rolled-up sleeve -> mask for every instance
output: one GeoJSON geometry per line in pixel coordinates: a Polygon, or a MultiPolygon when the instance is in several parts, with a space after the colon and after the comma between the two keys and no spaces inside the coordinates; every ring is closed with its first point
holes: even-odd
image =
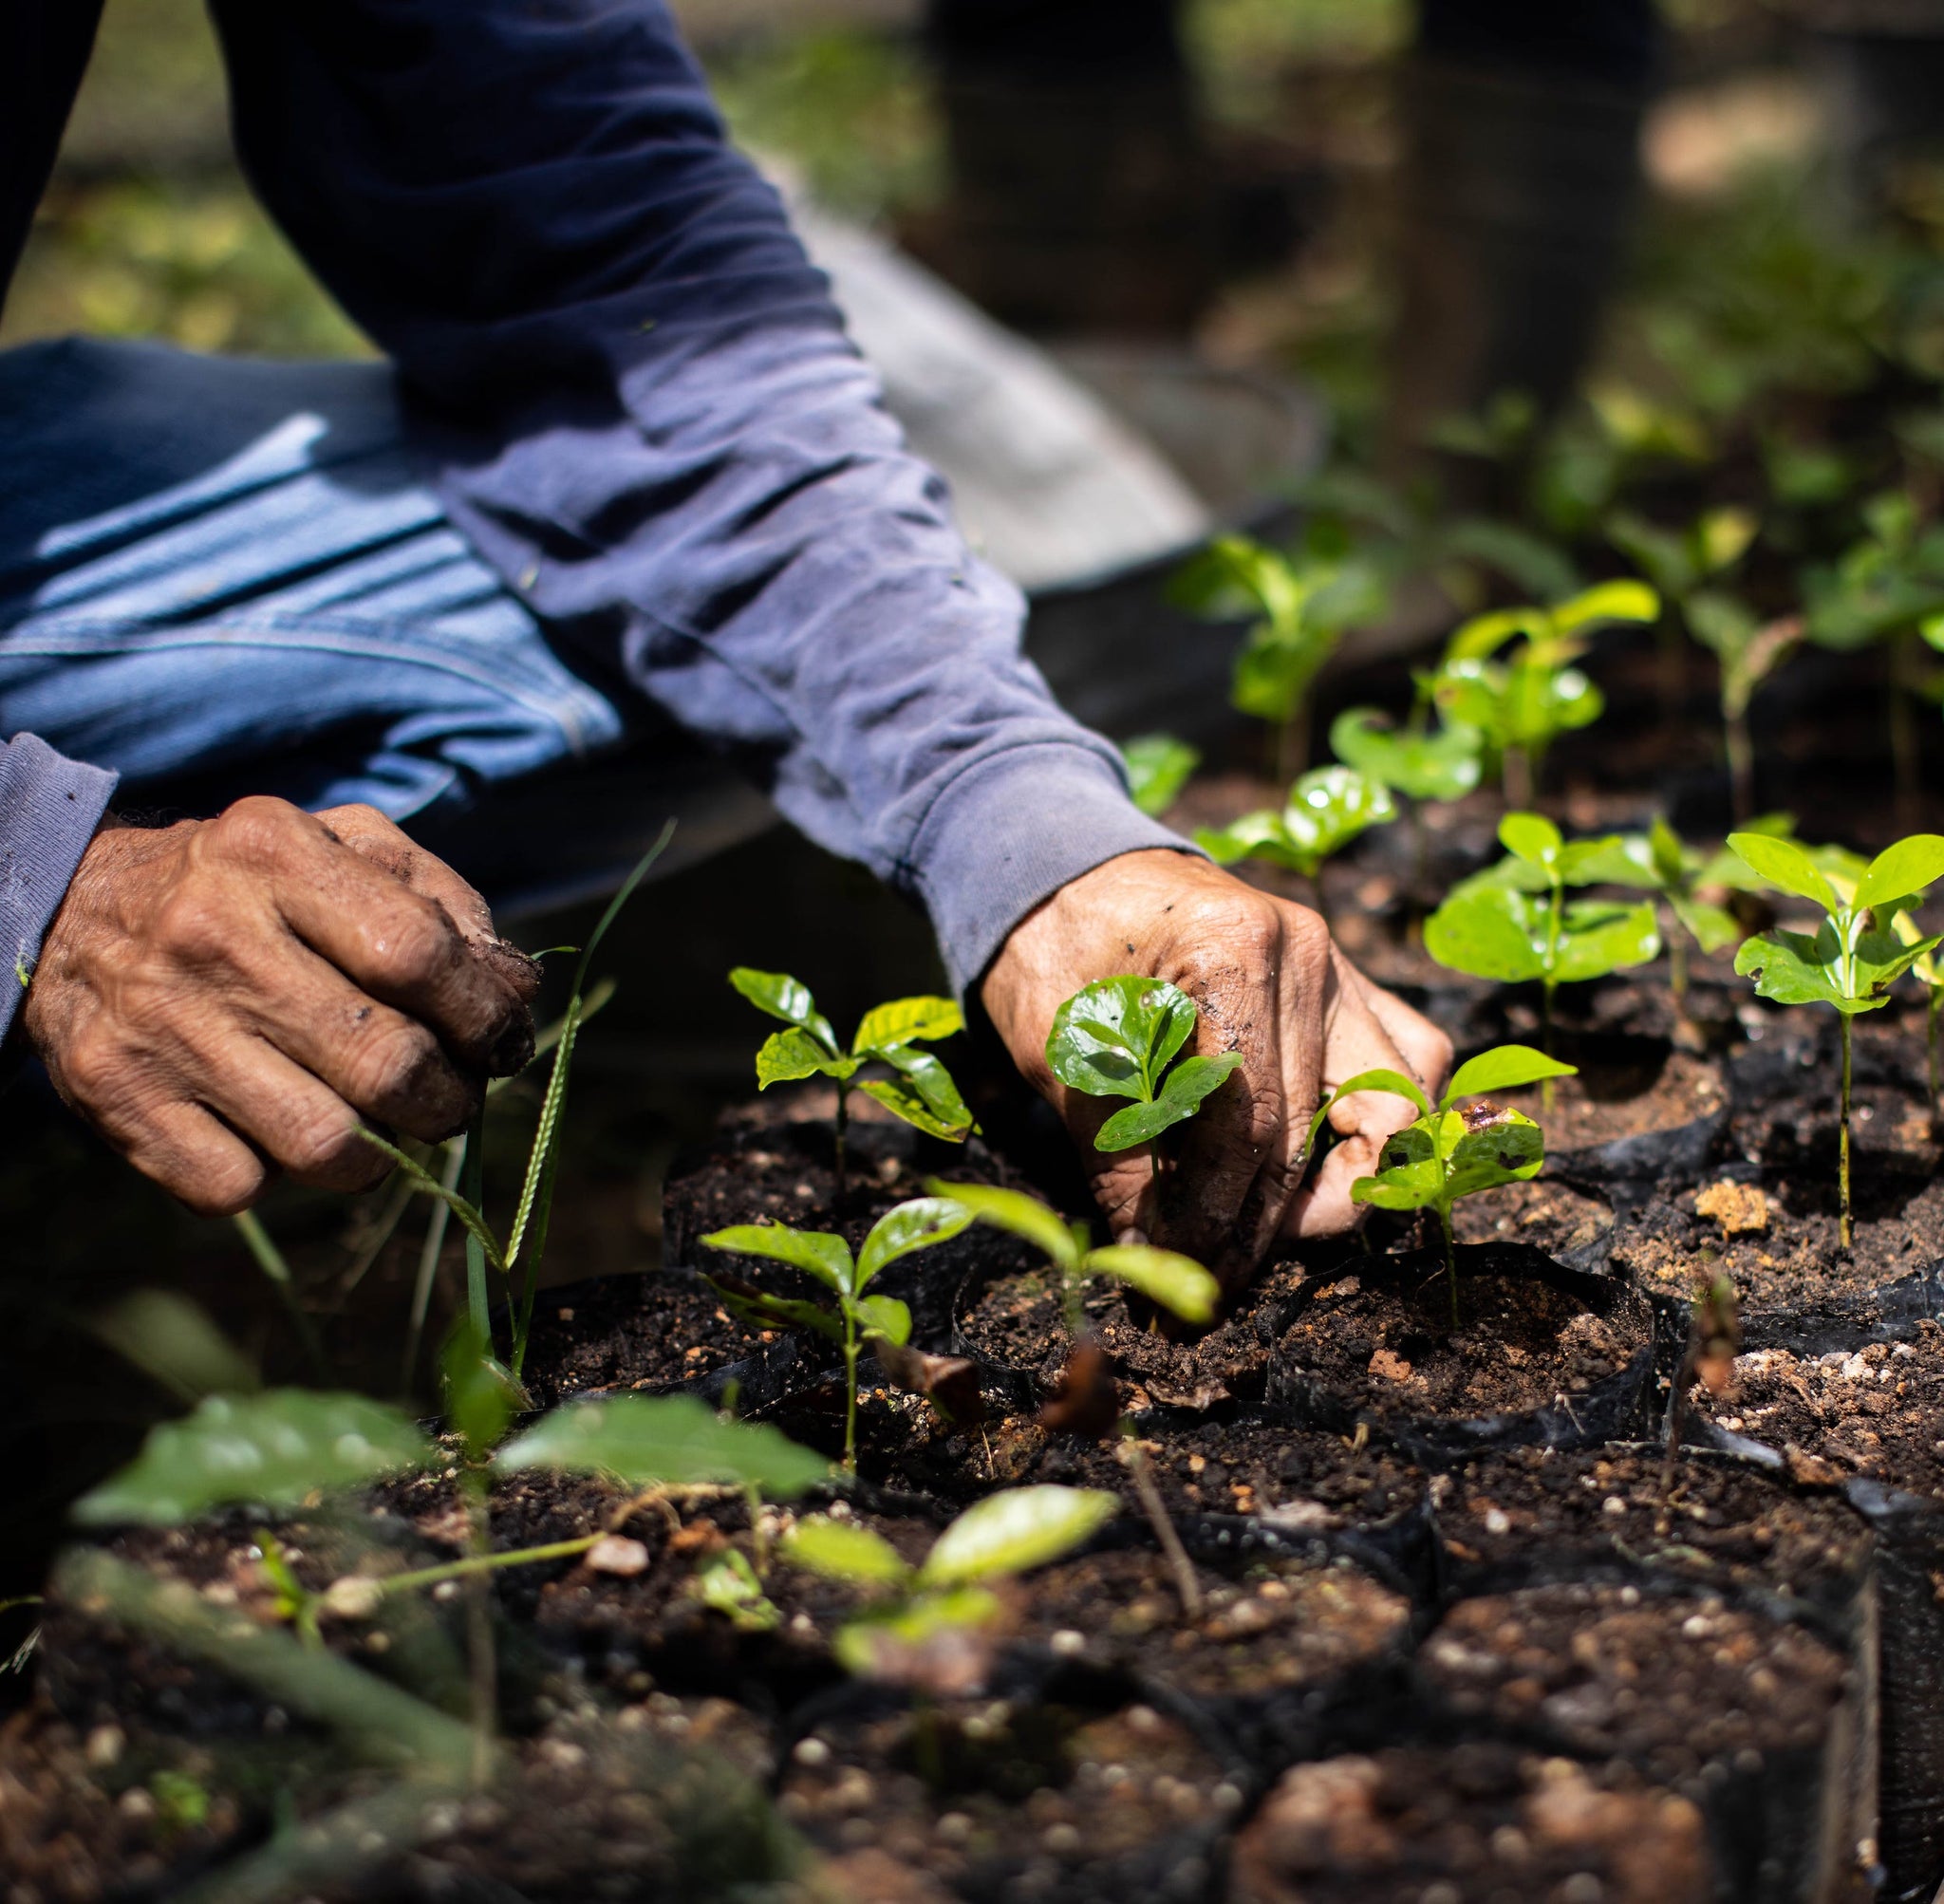
{"type": "Polygon", "coordinates": [[[107,808],[117,779],[113,774],[65,757],[35,736],[23,734],[0,745],[0,942],[12,968],[0,984],[0,1037],[9,1030],[38,960],[46,932],[107,808]]]}
{"type": "Polygon", "coordinates": [[[1020,650],[1024,606],[1014,588],[963,546],[939,476],[910,455],[773,191],[728,143],[702,80],[660,0],[219,0],[241,151],[266,200],[337,296],[398,364],[412,409],[439,456],[446,503],[470,538],[597,678],[622,679],[679,722],[741,760],[796,826],[926,903],[955,982],[973,980],[1023,912],[1066,881],[1125,850],[1183,843],[1131,807],[1113,749],[1061,712],[1020,650]]]}

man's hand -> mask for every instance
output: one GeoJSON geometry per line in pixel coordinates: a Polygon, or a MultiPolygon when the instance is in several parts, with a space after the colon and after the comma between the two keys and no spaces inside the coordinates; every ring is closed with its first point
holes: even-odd
{"type": "Polygon", "coordinates": [[[1412,1119],[1415,1108],[1387,1093],[1361,1092],[1338,1104],[1329,1120],[1341,1138],[1310,1185],[1302,1185],[1306,1128],[1327,1091],[1364,1070],[1386,1066],[1414,1075],[1435,1093],[1450,1065],[1451,1043],[1433,1024],[1361,977],[1337,950],[1317,913],[1276,899],[1199,860],[1166,849],[1128,853],[1068,884],[1025,919],[1003,944],[981,987],[984,1006],[1026,1078],[1059,1110],[1089,1165],[1097,1199],[1117,1237],[1145,1236],[1202,1258],[1234,1287],[1280,1236],[1323,1236],[1347,1230],[1356,1219],[1350,1185],[1374,1170],[1385,1139],[1412,1119]],[[1180,1167],[1164,1180],[1164,1207],[1153,1210],[1147,1151],[1111,1155],[1094,1150],[1092,1137],[1117,1105],[1068,1091],[1052,1076],[1043,1049],[1056,1006],[1089,981],[1116,973],[1154,976],[1176,983],[1200,1005],[1195,1052],[1242,1052],[1244,1063],[1181,1130],[1180,1167]]]}
{"type": "Polygon", "coordinates": [[[365,1119],[429,1142],[461,1129],[478,1104],[485,1077],[515,1068],[531,1055],[537,966],[497,939],[480,895],[371,808],[349,806],[313,816],[281,800],[244,799],[215,819],[149,831],[109,825],[92,842],[48,933],[25,1002],[24,1028],[62,1095],[139,1167],[203,1214],[232,1214],[255,1201],[275,1166],[306,1184],[350,1190],[374,1184],[390,1167],[355,1130],[365,1119]]]}

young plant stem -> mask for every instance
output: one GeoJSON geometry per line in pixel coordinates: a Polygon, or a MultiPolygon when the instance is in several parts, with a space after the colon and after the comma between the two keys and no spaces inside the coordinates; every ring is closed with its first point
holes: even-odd
{"type": "Polygon", "coordinates": [[[859,1344],[855,1320],[847,1302],[844,1316],[846,1335],[844,1342],[846,1422],[843,1465],[848,1472],[855,1473],[856,1465],[857,1370],[859,1344]]]}
{"type": "Polygon", "coordinates": [[[386,1595],[438,1585],[448,1580],[467,1578],[501,1568],[579,1556],[590,1550],[604,1536],[598,1533],[519,1550],[470,1553],[460,1559],[405,1573],[383,1577],[376,1583],[386,1595]]]}
{"type": "Polygon", "coordinates": [[[1501,761],[1502,792],[1508,809],[1518,811],[1528,810],[1532,806],[1536,769],[1535,764],[1524,748],[1514,745],[1504,749],[1501,761]]]}
{"type": "MultiPolygon", "coordinates": [[[[435,1198],[425,1238],[418,1260],[413,1299],[400,1377],[400,1392],[409,1394],[419,1360],[436,1272],[452,1214],[448,1203],[435,1198]]],[[[457,1192],[468,1145],[463,1135],[449,1142],[439,1182],[446,1192],[457,1192]]]]}
{"type": "MultiPolygon", "coordinates": [[[[468,1311],[475,1332],[489,1355],[495,1353],[483,1242],[469,1228],[465,1243],[468,1311]]],[[[482,1208],[484,1179],[484,1105],[466,1132],[461,1178],[461,1194],[477,1212],[482,1208]]]]}
{"type": "Polygon", "coordinates": [[[1298,777],[1306,768],[1311,749],[1311,712],[1307,693],[1289,715],[1272,733],[1271,756],[1272,776],[1284,786],[1298,777]]]}
{"type": "Polygon", "coordinates": [[[1144,1449],[1130,1427],[1124,1424],[1122,1448],[1140,1503],[1155,1534],[1175,1582],[1186,1620],[1199,1622],[1203,1613],[1203,1599],[1193,1566],[1182,1543],[1155,1483],[1144,1449]]]}
{"type": "Polygon", "coordinates": [[[1852,1247],[1851,1157],[1852,1026],[1849,1014],[1840,1014],[1841,1058],[1840,1125],[1840,1246],[1846,1252],[1852,1247]]]}
{"type": "MultiPolygon", "coordinates": [[[[476,1789],[483,1788],[490,1777],[496,1723],[497,1673],[492,1624],[490,1581],[484,1569],[467,1576],[467,1621],[472,1731],[471,1782],[476,1789]]],[[[490,1512],[485,1467],[468,1464],[463,1477],[469,1558],[490,1558],[490,1512]]]]}
{"type": "Polygon", "coordinates": [[[290,1316],[314,1378],[321,1384],[328,1383],[328,1369],[310,1319],[300,1304],[288,1262],[253,1211],[240,1211],[232,1220],[268,1280],[273,1285],[290,1316]]]}
{"type": "Polygon", "coordinates": [[[1725,748],[1730,783],[1731,812],[1737,824],[1746,824],[1755,813],[1755,769],[1753,749],[1745,708],[1725,709],[1723,714],[1725,748]]]}
{"type": "Polygon", "coordinates": [[[1938,1113],[1940,1090],[1939,1068],[1939,1029],[1940,1014],[1944,1014],[1944,987],[1929,991],[1927,1010],[1927,1050],[1929,1092],[1934,1121],[1938,1113]]]}
{"type": "Polygon", "coordinates": [[[1670,986],[1677,1018],[1685,1020],[1688,981],[1688,968],[1685,940],[1677,921],[1670,924],[1666,935],[1670,961],[1670,986]]]}
{"type": "Polygon", "coordinates": [[[1451,1325],[1454,1332],[1460,1325],[1458,1281],[1455,1260],[1455,1248],[1450,1210],[1449,1204],[1440,1204],[1437,1211],[1448,1279],[1451,1325]]]}
{"type": "Polygon", "coordinates": [[[1696,1344],[1692,1332],[1672,1385],[1659,1488],[1659,1504],[1655,1532],[1665,1538],[1671,1526],[1670,1505],[1673,1487],[1676,1463],[1687,1413],[1687,1403],[1695,1376],[1698,1359],[1696,1344]]]}
{"type": "Polygon", "coordinates": [[[836,1103],[834,1118],[834,1192],[833,1206],[840,1216],[847,1198],[847,1167],[846,1146],[848,1120],[848,1090],[845,1081],[836,1082],[836,1103]]]}

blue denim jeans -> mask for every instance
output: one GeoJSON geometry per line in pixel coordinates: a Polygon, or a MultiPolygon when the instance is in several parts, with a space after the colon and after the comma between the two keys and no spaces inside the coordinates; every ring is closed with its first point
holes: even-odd
{"type": "Polygon", "coordinates": [[[281,364],[202,358],[158,346],[72,339],[0,351],[0,733],[34,732],[65,755],[120,772],[119,807],[200,815],[250,792],[273,793],[313,809],[363,800],[398,820],[502,904],[548,904],[598,890],[671,815],[680,817],[682,861],[760,828],[770,810],[642,707],[586,680],[540,621],[473,552],[440,510],[381,364],[281,364]]]}

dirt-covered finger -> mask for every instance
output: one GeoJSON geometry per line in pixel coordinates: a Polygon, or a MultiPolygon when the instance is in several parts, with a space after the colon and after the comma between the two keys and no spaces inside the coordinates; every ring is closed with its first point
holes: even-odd
{"type": "Polygon", "coordinates": [[[131,1164],[199,1216],[228,1217],[251,1206],[262,1194],[271,1175],[263,1159],[204,1106],[171,1098],[124,1107],[121,1113],[96,1118],[103,1132],[131,1164]]]}

